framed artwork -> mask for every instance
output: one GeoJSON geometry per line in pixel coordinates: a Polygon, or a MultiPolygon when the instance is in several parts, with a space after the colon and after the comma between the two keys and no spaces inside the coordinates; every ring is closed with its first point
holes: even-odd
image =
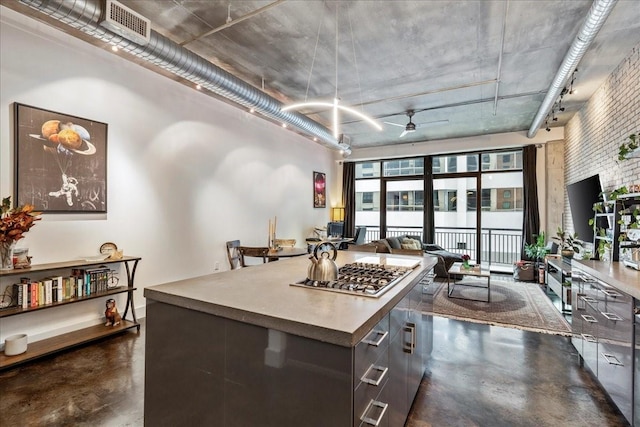
{"type": "Polygon", "coordinates": [[[326,208],[326,174],[324,173],[313,171],[314,201],[314,208],[326,208]]]}
{"type": "Polygon", "coordinates": [[[34,205],[37,211],[53,213],[107,213],[107,124],[93,120],[69,115],[22,104],[15,103],[14,117],[15,121],[15,202],[16,206],[28,203],[34,205]]]}

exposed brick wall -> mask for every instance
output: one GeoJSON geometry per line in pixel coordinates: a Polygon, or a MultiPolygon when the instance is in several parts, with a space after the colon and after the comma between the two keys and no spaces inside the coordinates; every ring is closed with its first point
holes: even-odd
{"type": "MultiPolygon", "coordinates": [[[[565,126],[565,183],[570,184],[599,173],[604,190],[611,190],[625,185],[640,184],[640,158],[618,161],[618,146],[625,141],[631,133],[640,133],[640,43],[633,49],[583,107],[565,126]]],[[[565,190],[564,213],[564,229],[573,232],[573,228],[568,199],[565,190]]],[[[579,72],[577,78],[579,83],[579,72]]]]}

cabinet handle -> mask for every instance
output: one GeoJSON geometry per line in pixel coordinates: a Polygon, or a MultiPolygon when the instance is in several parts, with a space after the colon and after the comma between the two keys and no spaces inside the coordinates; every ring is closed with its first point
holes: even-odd
{"type": "Polygon", "coordinates": [[[620,321],[625,320],[616,314],[615,313],[601,312],[602,315],[609,320],[616,321],[620,321]]]}
{"type": "Polygon", "coordinates": [[[378,347],[384,340],[387,336],[389,332],[387,331],[374,331],[373,333],[377,334],[381,334],[381,337],[376,341],[365,339],[361,342],[363,342],[369,345],[378,347]]]}
{"type": "Polygon", "coordinates": [[[388,407],[388,404],[373,400],[371,401],[360,418],[362,422],[370,425],[377,426],[380,424],[388,407]],[[372,419],[374,418],[367,417],[367,413],[369,412],[372,407],[377,407],[382,409],[377,419],[372,419]]]}
{"type": "Polygon", "coordinates": [[[388,371],[389,367],[383,367],[372,364],[369,368],[365,373],[361,379],[364,382],[370,384],[374,386],[379,386],[382,381],[386,375],[388,371]],[[377,371],[382,372],[377,380],[372,379],[368,378],[368,374],[373,370],[377,371]]]}
{"type": "Polygon", "coordinates": [[[604,290],[603,288],[602,292],[608,296],[612,298],[617,298],[622,296],[621,294],[614,291],[608,290],[604,290]]]}
{"type": "Polygon", "coordinates": [[[603,353],[601,353],[601,354],[609,364],[613,365],[624,366],[614,355],[603,353]]]}
{"type": "Polygon", "coordinates": [[[592,343],[597,343],[597,339],[595,336],[588,334],[581,334],[582,338],[586,341],[592,343]]]}
{"type": "Polygon", "coordinates": [[[598,323],[597,319],[594,317],[590,315],[581,315],[581,316],[586,322],[593,323],[598,323]]]}
{"type": "Polygon", "coordinates": [[[597,304],[597,300],[591,297],[586,296],[582,296],[581,299],[588,303],[593,304],[597,304]]]}
{"type": "Polygon", "coordinates": [[[410,332],[411,334],[411,341],[409,342],[405,342],[403,347],[403,351],[406,353],[413,354],[415,349],[416,343],[416,324],[414,323],[410,323],[408,322],[406,327],[403,328],[404,332],[410,332]]]}

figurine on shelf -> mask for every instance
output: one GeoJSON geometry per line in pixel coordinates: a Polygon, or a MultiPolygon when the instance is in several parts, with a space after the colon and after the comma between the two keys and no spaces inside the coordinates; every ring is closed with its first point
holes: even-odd
{"type": "Polygon", "coordinates": [[[105,326],[115,326],[119,325],[122,319],[117,309],[116,304],[114,299],[108,299],[106,302],[106,308],[105,313],[106,321],[105,326]]]}

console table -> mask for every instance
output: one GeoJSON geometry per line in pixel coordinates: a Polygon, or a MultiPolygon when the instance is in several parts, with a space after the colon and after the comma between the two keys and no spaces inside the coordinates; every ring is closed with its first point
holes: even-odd
{"type": "Polygon", "coordinates": [[[117,260],[86,261],[80,260],[43,264],[33,265],[25,269],[0,270],[0,278],[12,276],[16,277],[28,275],[34,278],[51,274],[56,270],[65,271],[69,274],[72,269],[86,269],[105,265],[124,264],[126,271],[126,284],[86,295],[76,296],[56,302],[26,308],[13,306],[0,310],[0,318],[19,315],[26,315],[35,311],[64,306],[98,298],[108,297],[118,294],[127,293],[127,300],[120,324],[116,326],[106,327],[103,323],[38,341],[28,344],[28,350],[24,353],[8,357],[4,353],[0,354],[0,370],[2,370],[73,347],[119,333],[134,328],[140,329],[140,325],[137,320],[133,300],[135,274],[140,257],[127,256],[117,260]],[[131,320],[126,320],[129,310],[131,310],[131,320]]]}

